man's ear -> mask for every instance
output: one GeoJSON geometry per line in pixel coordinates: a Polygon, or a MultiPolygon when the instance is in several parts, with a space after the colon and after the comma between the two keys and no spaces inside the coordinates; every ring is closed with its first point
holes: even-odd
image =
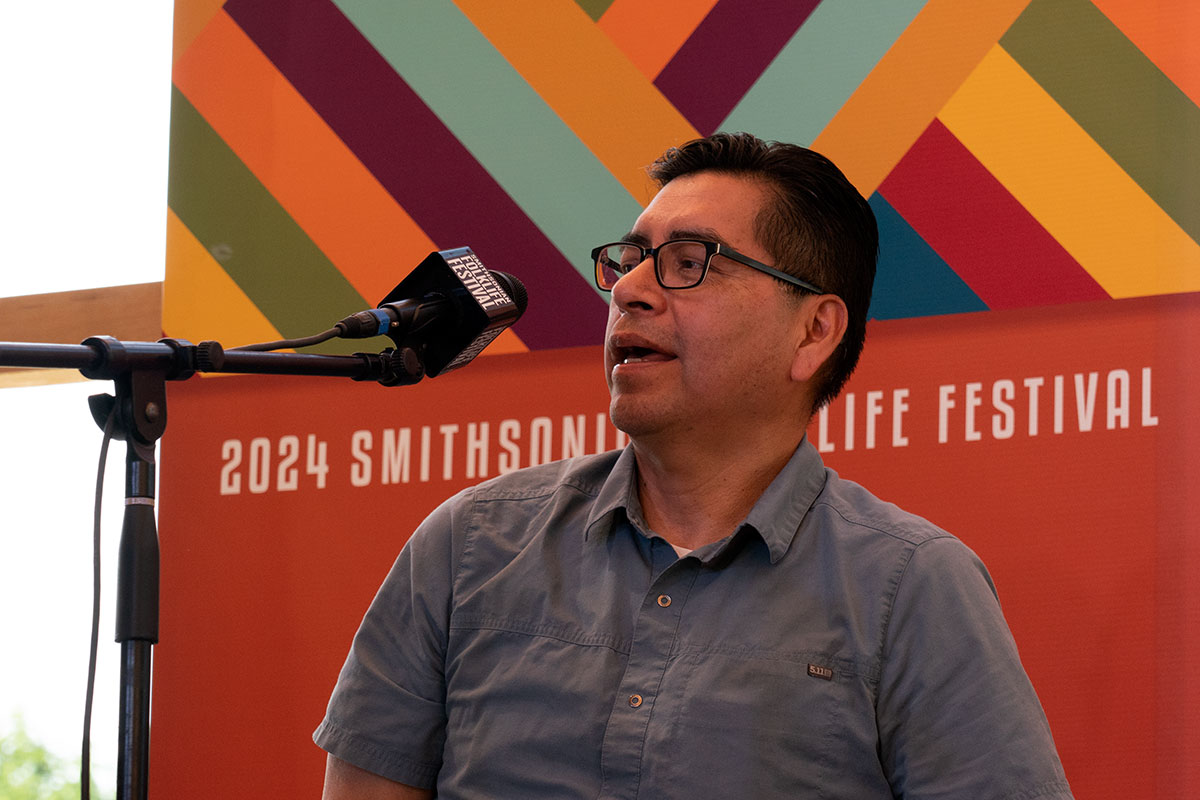
{"type": "Polygon", "coordinates": [[[812,298],[802,306],[801,322],[804,326],[794,357],[791,374],[793,381],[809,382],[841,343],[848,327],[848,311],[843,299],[834,295],[827,294],[812,298]]]}

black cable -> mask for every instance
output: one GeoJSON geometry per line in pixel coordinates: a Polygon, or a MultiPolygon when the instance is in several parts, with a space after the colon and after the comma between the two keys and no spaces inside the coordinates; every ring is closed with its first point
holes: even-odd
{"type": "Polygon", "coordinates": [[[342,328],[334,327],[321,333],[306,337],[246,345],[229,349],[226,351],[271,351],[286,348],[301,348],[321,343],[337,337],[342,334],[342,328]]]}
{"type": "Polygon", "coordinates": [[[86,691],[82,742],[80,784],[81,800],[90,800],[90,734],[97,660],[101,589],[101,514],[104,478],[109,444],[112,438],[117,412],[116,403],[108,415],[104,429],[96,482],[93,527],[93,586],[91,639],[86,691]]]}

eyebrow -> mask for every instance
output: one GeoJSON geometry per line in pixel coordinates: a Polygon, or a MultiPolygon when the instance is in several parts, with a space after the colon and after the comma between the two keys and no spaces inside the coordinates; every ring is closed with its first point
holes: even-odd
{"type": "MultiPolygon", "coordinates": [[[[671,231],[665,241],[671,241],[679,239],[695,239],[712,241],[729,247],[728,242],[714,230],[709,228],[701,229],[675,229],[671,231]]],[[[642,234],[630,231],[621,240],[649,248],[651,242],[650,238],[642,234]]]]}

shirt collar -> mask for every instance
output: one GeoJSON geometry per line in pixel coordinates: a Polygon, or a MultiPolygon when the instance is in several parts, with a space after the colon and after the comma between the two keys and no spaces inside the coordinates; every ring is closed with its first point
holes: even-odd
{"type": "Polygon", "coordinates": [[[790,547],[806,514],[824,487],[826,480],[824,465],[815,447],[805,437],[794,452],[791,458],[760,497],[740,527],[748,527],[756,531],[768,547],[772,564],[778,562],[790,547]]]}
{"type": "Polygon", "coordinates": [[[641,518],[641,508],[636,492],[636,462],[632,446],[627,445],[620,454],[603,483],[588,516],[585,529],[585,540],[591,535],[593,526],[603,521],[607,523],[599,529],[605,532],[612,530],[612,519],[615,512],[622,510],[644,530],[645,526],[641,518]]]}
{"type": "MultiPolygon", "coordinates": [[[[776,563],[789,549],[805,515],[823,488],[826,480],[823,463],[816,449],[805,436],[787,463],[760,497],[743,522],[731,535],[747,527],[757,533],[768,547],[771,563],[776,563]]],[[[643,532],[647,530],[636,491],[636,463],[632,446],[627,446],[620,455],[601,487],[587,519],[584,538],[591,536],[594,525],[605,522],[598,532],[611,532],[614,513],[621,509],[630,521],[643,532]]],[[[723,544],[712,551],[713,556],[725,549],[723,544]]]]}

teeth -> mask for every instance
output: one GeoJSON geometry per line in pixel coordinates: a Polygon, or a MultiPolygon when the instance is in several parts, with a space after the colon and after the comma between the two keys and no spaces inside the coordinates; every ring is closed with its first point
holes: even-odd
{"type": "Polygon", "coordinates": [[[646,360],[645,357],[649,352],[644,348],[631,348],[622,361],[625,364],[638,363],[646,360]]]}
{"type": "Polygon", "coordinates": [[[661,361],[666,360],[666,356],[658,351],[642,348],[634,348],[626,354],[621,363],[626,364],[630,364],[654,361],[661,361]]]}
{"type": "Polygon", "coordinates": [[[632,364],[646,362],[667,360],[668,356],[654,349],[644,347],[632,346],[624,349],[624,355],[619,358],[618,364],[632,364]]]}

